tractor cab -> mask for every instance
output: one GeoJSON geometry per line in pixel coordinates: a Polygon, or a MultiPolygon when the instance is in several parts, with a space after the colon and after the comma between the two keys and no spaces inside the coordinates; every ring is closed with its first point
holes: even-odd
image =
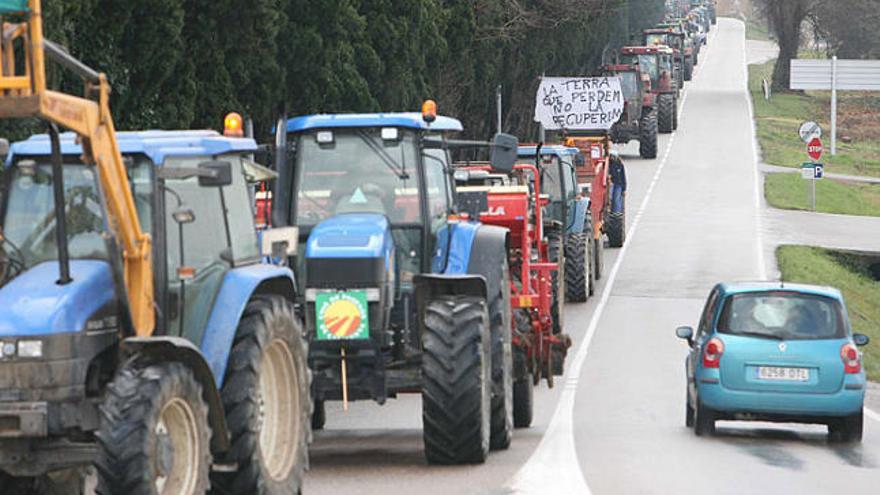
{"type": "Polygon", "coordinates": [[[676,81],[672,49],[666,46],[646,46],[642,47],[621,47],[618,64],[638,65],[643,73],[648,74],[654,92],[673,92],[679,87],[676,81]]]}
{"type": "Polygon", "coordinates": [[[577,206],[579,195],[577,172],[577,165],[583,158],[580,152],[577,148],[558,145],[540,147],[540,158],[536,160],[537,146],[520,146],[518,152],[518,157],[538,164],[541,175],[541,193],[549,195],[549,201],[544,218],[548,220],[559,222],[565,232],[580,232],[583,228],[583,217],[578,223],[577,206]]]}

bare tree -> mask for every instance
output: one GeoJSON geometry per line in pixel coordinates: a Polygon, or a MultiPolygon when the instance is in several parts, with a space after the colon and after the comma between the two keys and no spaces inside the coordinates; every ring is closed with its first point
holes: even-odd
{"type": "Polygon", "coordinates": [[[797,57],[801,39],[802,26],[804,22],[811,13],[813,7],[818,0],[754,0],[754,4],[768,21],[770,28],[776,36],[779,46],[779,55],[774,68],[772,80],[773,89],[780,91],[788,90],[790,77],[790,60],[797,57]]]}

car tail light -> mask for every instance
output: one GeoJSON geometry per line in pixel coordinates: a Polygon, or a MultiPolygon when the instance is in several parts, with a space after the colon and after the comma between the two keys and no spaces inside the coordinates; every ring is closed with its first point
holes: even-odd
{"type": "Polygon", "coordinates": [[[859,351],[854,345],[847,343],[842,346],[840,353],[845,369],[845,374],[855,374],[861,372],[861,359],[859,351]]]}
{"type": "Polygon", "coordinates": [[[719,338],[715,337],[710,340],[705,346],[703,352],[703,368],[719,368],[720,359],[724,351],[724,344],[719,338]]]}

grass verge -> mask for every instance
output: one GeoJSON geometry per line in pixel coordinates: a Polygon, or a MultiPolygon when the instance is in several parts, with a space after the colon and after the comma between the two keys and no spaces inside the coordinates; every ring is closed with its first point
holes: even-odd
{"type": "MultiPolygon", "coordinates": [[[[781,246],[776,251],[779,268],[784,281],[827,285],[838,288],[844,296],[854,332],[866,334],[871,338],[871,343],[862,349],[864,353],[864,364],[869,380],[880,381],[880,283],[873,278],[863,257],[858,254],[805,246],[781,246]]],[[[880,255],[874,255],[874,262],[880,261],[880,255]]]]}
{"type": "Polygon", "coordinates": [[[880,94],[861,92],[838,92],[838,147],[836,156],[830,156],[830,143],[827,136],[830,131],[830,92],[798,92],[773,94],[769,101],[764,99],[761,87],[762,78],[770,80],[775,60],[766,63],[749,66],[749,88],[754,104],[757,133],[765,163],[788,167],[798,167],[807,159],[804,144],[798,137],[798,128],[803,121],[816,120],[824,129],[826,152],[822,159],[826,166],[826,171],[845,174],[880,177],[880,119],[876,118],[880,110],[880,94]]]}
{"type": "MultiPolygon", "coordinates": [[[[852,215],[871,216],[880,216],[880,185],[874,184],[852,183],[824,179],[817,182],[816,187],[816,208],[818,212],[852,215]]],[[[810,210],[810,184],[797,173],[774,173],[765,175],[765,196],[769,205],[778,208],[801,210],[810,210]]]]}

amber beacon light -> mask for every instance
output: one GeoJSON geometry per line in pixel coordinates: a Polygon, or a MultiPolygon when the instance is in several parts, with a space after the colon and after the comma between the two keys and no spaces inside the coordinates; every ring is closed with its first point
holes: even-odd
{"type": "Polygon", "coordinates": [[[224,119],[224,136],[231,137],[243,137],[243,120],[241,114],[234,112],[230,112],[224,119]]]}
{"type": "Polygon", "coordinates": [[[435,121],[437,116],[437,105],[435,101],[431,100],[426,100],[422,106],[422,115],[424,122],[431,123],[435,121]]]}

